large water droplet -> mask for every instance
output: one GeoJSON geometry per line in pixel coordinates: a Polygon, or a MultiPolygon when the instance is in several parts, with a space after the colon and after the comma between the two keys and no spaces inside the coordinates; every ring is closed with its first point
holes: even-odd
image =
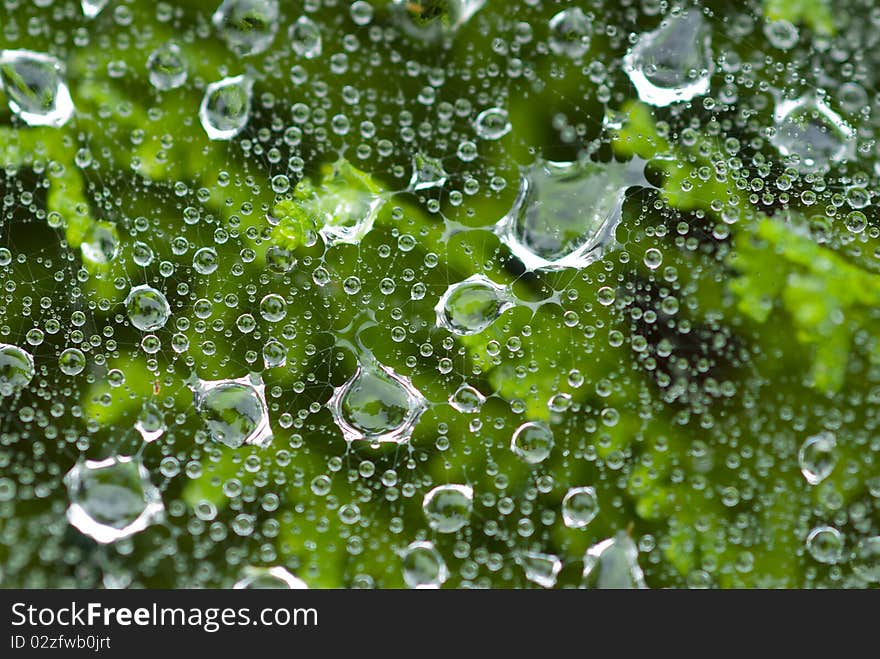
{"type": "Polygon", "coordinates": [[[624,68],[643,102],[657,106],[666,106],[676,102],[688,101],[709,91],[711,76],[714,70],[710,31],[699,11],[695,9],[665,18],[658,29],[641,35],[636,45],[624,58],[624,68]]]}
{"type": "Polygon", "coordinates": [[[118,456],[99,461],[86,461],[77,463],[64,478],[71,501],[66,514],[70,523],[80,531],[100,543],[108,543],[128,537],[145,529],[154,521],[161,518],[164,509],[159,490],[150,482],[149,473],[137,458],[118,456]]]}
{"type": "Polygon", "coordinates": [[[557,54],[563,54],[575,59],[582,57],[589,49],[592,25],[590,20],[579,7],[572,7],[561,11],[552,17],[549,23],[550,36],[549,41],[550,49],[557,54]]]}
{"type": "Polygon", "coordinates": [[[206,133],[211,140],[230,140],[241,132],[247,124],[250,112],[253,81],[244,74],[226,78],[208,85],[199,110],[199,118],[206,133]]]}
{"type": "Polygon", "coordinates": [[[431,528],[440,533],[453,533],[464,527],[468,522],[473,508],[473,488],[467,485],[453,484],[446,484],[434,488],[425,495],[422,505],[423,511],[431,528]]]}
{"type": "Polygon", "coordinates": [[[825,431],[807,438],[799,449],[798,460],[801,472],[809,484],[816,485],[829,476],[836,463],[836,439],[833,433],[825,431]]]}
{"type": "Polygon", "coordinates": [[[0,343],[0,396],[10,396],[19,392],[30,383],[35,374],[34,360],[30,353],[15,345],[0,343]]]}
{"type": "Polygon", "coordinates": [[[166,429],[164,415],[158,405],[154,402],[148,401],[144,405],[135,423],[135,428],[139,433],[144,441],[149,443],[154,441],[163,435],[166,429]]]}
{"type": "Polygon", "coordinates": [[[52,56],[27,50],[2,50],[0,54],[0,84],[7,94],[10,109],[29,126],[49,126],[60,127],[67,123],[74,113],[74,106],[64,76],[64,69],[59,60],[52,56]]]}
{"type": "Polygon", "coordinates": [[[270,46],[278,29],[279,5],[277,0],[224,0],[214,13],[212,20],[215,27],[233,52],[242,57],[263,52],[270,46]]]}
{"type": "Polygon", "coordinates": [[[448,572],[445,562],[432,543],[422,541],[411,543],[403,552],[403,574],[405,583],[411,588],[422,589],[437,589],[448,579],[448,572]]]}
{"type": "Polygon", "coordinates": [[[553,432],[542,422],[526,422],[516,429],[512,437],[510,447],[513,452],[529,464],[538,464],[547,458],[550,454],[554,445],[553,432]]]}
{"type": "Polygon", "coordinates": [[[374,442],[386,442],[403,443],[409,440],[416,424],[427,406],[426,400],[409,379],[398,374],[392,369],[367,359],[360,363],[354,375],[345,383],[336,389],[327,404],[346,441],[363,440],[374,442]]]}
{"type": "Polygon", "coordinates": [[[113,223],[100,221],[92,223],[87,230],[81,245],[81,251],[84,259],[96,264],[105,264],[115,259],[119,252],[120,244],[117,228],[113,223]]]}
{"type": "Polygon", "coordinates": [[[379,212],[384,203],[384,199],[370,179],[364,174],[349,165],[344,161],[337,161],[333,166],[331,173],[324,181],[324,189],[334,191],[320,194],[312,201],[321,226],[319,233],[328,247],[341,243],[350,244],[359,244],[364,236],[371,231],[379,212]]]}
{"type": "Polygon", "coordinates": [[[409,190],[416,191],[443,187],[448,179],[448,174],[445,170],[441,161],[438,159],[419,152],[413,158],[413,169],[409,185],[409,190]]]}
{"type": "Polygon", "coordinates": [[[621,532],[614,537],[602,541],[589,548],[584,557],[583,585],[588,588],[611,589],[640,589],[647,588],[642,570],[638,563],[638,549],[632,539],[626,534],[621,532]]]}
{"type": "Polygon", "coordinates": [[[494,229],[502,241],[528,270],[555,270],[567,268],[583,268],[601,258],[608,246],[613,242],[615,230],[620,221],[622,207],[626,192],[631,186],[651,187],[644,175],[644,161],[636,158],[627,163],[613,161],[608,163],[538,161],[522,173],[518,195],[512,208],[497,224],[494,229]]]}
{"type": "Polygon", "coordinates": [[[265,387],[260,376],[255,373],[241,378],[211,381],[196,380],[190,383],[194,396],[195,408],[205,423],[213,440],[232,448],[237,448],[246,445],[265,447],[271,442],[272,434],[267,405],[265,399],[265,387]]]}
{"type": "Polygon", "coordinates": [[[478,413],[486,398],[479,390],[472,386],[467,384],[462,384],[449,398],[450,405],[456,410],[462,413],[469,414],[474,414],[478,413]]]}
{"type": "Polygon", "coordinates": [[[820,526],[811,530],[807,537],[806,543],[809,553],[816,561],[827,564],[834,564],[839,562],[843,556],[844,544],[844,537],[842,533],[835,528],[828,526],[820,526]]]}
{"type": "Polygon", "coordinates": [[[156,90],[165,91],[180,87],[186,82],[188,75],[186,64],[179,46],[172,42],[168,42],[156,48],[149,56],[146,64],[150,82],[156,90]]]}
{"type": "Polygon", "coordinates": [[[522,566],[526,576],[526,578],[544,588],[552,588],[556,583],[558,575],[562,567],[562,561],[556,555],[533,552],[525,552],[518,560],[522,566]]]}
{"type": "Polygon", "coordinates": [[[475,118],[474,125],[476,134],[481,138],[487,140],[497,140],[505,136],[512,128],[507,111],[501,108],[493,107],[483,111],[475,118]]]}
{"type": "Polygon", "coordinates": [[[233,585],[233,589],[308,589],[307,584],[284,568],[279,566],[269,567],[250,567],[245,568],[245,576],[233,585]]]}
{"type": "Polygon", "coordinates": [[[288,33],[288,39],[295,54],[306,59],[313,59],[321,55],[322,49],[322,39],[319,27],[309,18],[305,16],[300,16],[290,27],[288,33]]]}
{"type": "Polygon", "coordinates": [[[59,366],[62,372],[66,375],[73,376],[77,375],[83,371],[87,362],[85,355],[79,348],[68,348],[63,351],[59,357],[59,366]]]}
{"type": "Polygon", "coordinates": [[[782,100],[777,103],[774,114],[774,132],[770,140],[783,156],[788,157],[796,168],[805,173],[824,172],[834,163],[849,159],[854,156],[855,132],[822,98],[814,94],[809,94],[798,99],[790,100],[782,100]]]}
{"type": "Polygon", "coordinates": [[[446,38],[451,38],[478,11],[485,5],[485,0],[447,0],[440,2],[433,0],[392,0],[398,25],[407,35],[420,41],[433,42],[446,38]]]}
{"type": "Polygon", "coordinates": [[[599,511],[598,501],[594,487],[576,487],[568,490],[562,502],[562,512],[565,525],[571,528],[585,528],[595,518],[599,511]]]}
{"type": "Polygon", "coordinates": [[[170,307],[163,293],[147,285],[141,285],[131,289],[124,303],[130,320],[137,329],[144,331],[153,331],[164,327],[170,316],[171,312],[170,307]]]}
{"type": "Polygon", "coordinates": [[[437,325],[459,336],[476,334],[486,329],[505,311],[515,305],[515,299],[506,288],[497,284],[480,273],[448,287],[435,307],[437,325]]]}

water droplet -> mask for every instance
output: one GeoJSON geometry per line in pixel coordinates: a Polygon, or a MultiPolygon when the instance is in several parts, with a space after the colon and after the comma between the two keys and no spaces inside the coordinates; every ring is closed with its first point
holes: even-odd
{"type": "Polygon", "coordinates": [[[777,103],[774,114],[774,131],[770,141],[782,155],[790,159],[798,170],[807,173],[824,172],[834,163],[840,162],[854,157],[855,132],[822,98],[815,94],[809,94],[797,99],[782,100],[777,103]]]}
{"type": "Polygon", "coordinates": [[[100,543],[109,543],[128,537],[145,529],[153,522],[161,518],[164,508],[159,491],[150,481],[149,472],[137,458],[118,456],[99,461],[86,461],[77,463],[64,478],[71,501],[66,514],[71,524],[81,532],[100,543]]]}
{"type": "Polygon", "coordinates": [[[571,528],[586,528],[599,512],[599,506],[594,487],[577,487],[569,489],[562,502],[562,512],[565,525],[571,528]]]}
{"type": "Polygon", "coordinates": [[[459,336],[478,334],[488,327],[508,309],[515,305],[515,300],[506,288],[497,284],[480,273],[448,287],[435,307],[437,325],[459,336]]]}
{"type": "Polygon", "coordinates": [[[208,85],[199,110],[199,118],[206,133],[211,140],[230,140],[241,132],[245,127],[249,119],[253,81],[244,75],[232,76],[208,85]]]}
{"type": "Polygon", "coordinates": [[[479,412],[482,405],[485,402],[486,398],[481,392],[471,385],[463,384],[452,394],[449,400],[451,406],[459,412],[467,414],[475,414],[479,412]]]}
{"type": "Polygon", "coordinates": [[[307,584],[284,568],[279,566],[271,567],[249,567],[245,571],[245,576],[233,585],[233,589],[308,589],[307,584]]]}
{"type": "Polygon", "coordinates": [[[589,548],[584,557],[583,585],[588,588],[611,589],[642,589],[647,588],[642,570],[638,563],[638,548],[630,537],[626,534],[621,532],[614,537],[602,541],[589,548]]]}
{"type": "Polygon", "coordinates": [[[423,511],[431,528],[440,533],[453,533],[464,527],[468,522],[473,508],[473,488],[466,485],[448,484],[435,487],[425,495],[422,505],[423,511]]]}
{"type": "Polygon", "coordinates": [[[305,16],[300,16],[290,27],[288,33],[288,39],[294,52],[299,56],[308,59],[313,59],[321,55],[322,49],[322,39],[319,27],[309,18],[305,16]]]}
{"type": "Polygon", "coordinates": [[[409,37],[428,43],[452,37],[478,11],[485,5],[485,0],[449,0],[442,2],[431,0],[392,0],[398,25],[409,37]]]}
{"type": "Polygon", "coordinates": [[[709,91],[711,75],[714,71],[710,31],[698,9],[665,18],[657,30],[640,35],[637,43],[624,59],[624,68],[642,101],[655,106],[666,106],[676,102],[688,101],[709,91]]]}
{"type": "Polygon", "coordinates": [[[75,109],[64,76],[64,70],[60,61],[52,56],[27,50],[2,50],[0,54],[0,86],[7,92],[9,108],[29,126],[49,126],[60,127],[67,123],[72,116],[75,109]]]}
{"type": "Polygon", "coordinates": [[[529,464],[538,464],[547,458],[550,454],[554,445],[553,433],[544,423],[535,421],[536,422],[527,422],[518,427],[512,436],[510,447],[513,452],[529,464]]]}
{"type": "Polygon", "coordinates": [[[474,124],[476,134],[481,138],[487,140],[496,140],[500,139],[509,133],[512,128],[507,111],[500,108],[493,107],[482,111],[476,118],[474,124]]]}
{"type": "Polygon", "coordinates": [[[809,484],[816,485],[829,476],[836,463],[836,440],[833,433],[825,431],[807,438],[799,449],[798,460],[801,472],[809,484]]]}
{"type": "Polygon", "coordinates": [[[361,362],[353,376],[345,383],[336,389],[327,404],[346,441],[365,440],[373,442],[386,442],[403,443],[409,440],[416,424],[427,406],[426,400],[409,379],[396,373],[393,369],[366,359],[361,362]]]}
{"type": "Polygon", "coordinates": [[[34,361],[32,355],[20,347],[10,344],[0,343],[0,396],[6,397],[18,393],[28,385],[35,375],[34,361]]]}
{"type": "Polygon", "coordinates": [[[151,401],[147,401],[144,405],[135,423],[135,428],[139,433],[144,441],[148,443],[152,442],[161,437],[164,433],[166,429],[163,413],[157,404],[151,401]]]}
{"type": "Polygon", "coordinates": [[[358,244],[372,228],[380,210],[384,203],[384,199],[366,175],[352,167],[344,161],[337,161],[333,166],[330,176],[325,179],[323,188],[339,192],[332,194],[321,194],[314,201],[321,228],[319,234],[328,247],[338,244],[358,244]]]}
{"type": "Polygon", "coordinates": [[[411,543],[404,551],[402,559],[403,565],[403,575],[405,583],[411,588],[420,589],[437,589],[445,582],[448,577],[447,567],[443,559],[432,543],[423,541],[411,543]]]}
{"type": "Polygon", "coordinates": [[[81,6],[83,14],[87,19],[93,19],[103,10],[108,3],[109,0],[81,0],[81,6]]]}
{"type": "Polygon", "coordinates": [[[416,191],[443,187],[447,181],[448,175],[439,159],[431,157],[419,152],[413,157],[413,170],[409,184],[409,190],[416,191]]]}
{"type": "Polygon", "coordinates": [[[528,270],[555,270],[567,268],[583,268],[601,258],[608,246],[613,242],[626,192],[631,186],[651,187],[644,177],[644,162],[636,158],[628,163],[564,162],[538,161],[522,174],[518,194],[512,208],[496,225],[495,231],[503,242],[528,270]]]}
{"type": "Polygon", "coordinates": [[[213,440],[232,448],[237,448],[243,445],[251,445],[263,448],[271,442],[273,434],[270,424],[268,408],[265,399],[265,387],[260,376],[255,373],[241,378],[210,381],[196,380],[190,384],[194,394],[195,409],[204,421],[213,440]]]}
{"type": "Polygon", "coordinates": [[[59,357],[59,367],[64,374],[71,376],[77,375],[83,371],[87,362],[84,354],[79,348],[68,348],[63,351],[59,357]]]}
{"type": "Polygon", "coordinates": [[[194,253],[193,260],[193,268],[200,274],[205,275],[209,275],[216,271],[218,266],[218,258],[216,250],[210,247],[204,247],[199,249],[194,253]]]}
{"type": "Polygon", "coordinates": [[[783,50],[790,50],[797,42],[799,37],[798,28],[786,20],[783,19],[779,20],[774,20],[765,22],[763,31],[769,42],[776,48],[783,50]]]}
{"type": "Polygon", "coordinates": [[[549,45],[552,52],[566,55],[574,59],[580,58],[589,50],[592,25],[590,20],[579,7],[572,7],[561,11],[552,17],[549,23],[550,36],[549,45]]]}
{"type": "Polygon", "coordinates": [[[870,583],[880,583],[880,536],[874,536],[860,539],[854,548],[852,552],[850,560],[853,571],[859,578],[870,583]]]}
{"type": "Polygon", "coordinates": [[[279,5],[277,0],[224,0],[214,13],[212,21],[216,29],[233,52],[242,57],[263,52],[270,46],[278,29],[279,5]]]}
{"type": "Polygon", "coordinates": [[[533,552],[527,552],[519,557],[519,561],[523,568],[527,579],[539,585],[544,588],[552,588],[556,583],[558,575],[562,568],[562,561],[556,555],[533,552]]]}
{"type": "Polygon", "coordinates": [[[96,264],[106,264],[115,259],[119,252],[120,244],[118,233],[115,225],[109,222],[93,222],[87,230],[81,245],[81,251],[84,259],[96,264]]]}
{"type": "Polygon", "coordinates": [[[838,530],[829,526],[820,526],[811,530],[807,537],[806,543],[809,553],[816,561],[827,564],[834,564],[839,562],[843,556],[844,544],[844,535],[838,530]]]}
{"type": "Polygon", "coordinates": [[[165,91],[178,88],[185,84],[188,76],[186,62],[178,45],[172,42],[168,42],[156,48],[149,56],[146,64],[150,83],[158,90],[165,91]]]}
{"type": "Polygon", "coordinates": [[[164,327],[171,314],[170,307],[164,295],[159,291],[147,285],[141,285],[131,289],[124,303],[130,320],[137,329],[144,331],[153,331],[164,327]]]}

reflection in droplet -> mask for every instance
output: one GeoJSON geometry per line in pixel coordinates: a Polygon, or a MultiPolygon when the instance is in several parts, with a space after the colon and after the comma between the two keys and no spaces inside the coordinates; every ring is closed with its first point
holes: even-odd
{"type": "Polygon", "coordinates": [[[74,113],[74,107],[65,78],[61,62],[53,56],[27,50],[2,50],[0,54],[0,86],[7,93],[9,108],[29,126],[49,126],[60,127],[67,123],[74,113]]]}
{"type": "Polygon", "coordinates": [[[638,563],[638,548],[630,537],[625,533],[620,532],[615,536],[602,541],[589,548],[584,557],[583,585],[588,588],[611,589],[640,589],[647,588],[642,570],[638,563]]]}
{"type": "Polygon", "coordinates": [[[643,102],[657,106],[665,106],[678,102],[688,101],[709,91],[711,76],[714,70],[710,31],[698,9],[666,17],[658,29],[640,36],[637,43],[624,59],[624,68],[643,102]]]}
{"type": "Polygon", "coordinates": [[[70,503],[67,512],[68,519],[75,528],[100,543],[109,543],[128,537],[145,529],[153,522],[161,518],[164,508],[159,491],[150,481],[149,472],[137,458],[118,456],[99,461],[88,460],[77,463],[64,478],[69,493],[70,503]]]}
{"type": "Polygon", "coordinates": [[[224,0],[212,16],[214,26],[233,52],[242,57],[260,53],[269,48],[277,32],[279,20],[279,7],[278,0],[224,0]]]}
{"type": "Polygon", "coordinates": [[[165,91],[179,88],[186,82],[188,75],[186,62],[179,46],[172,42],[168,42],[156,48],[149,56],[146,64],[150,82],[158,91],[165,91]]]}
{"type": "Polygon", "coordinates": [[[536,552],[526,552],[518,559],[524,570],[526,578],[544,588],[552,588],[556,583],[558,575],[562,568],[562,561],[555,555],[536,552]]]}
{"type": "Polygon", "coordinates": [[[448,571],[445,562],[431,542],[412,542],[404,551],[402,559],[404,581],[410,588],[421,589],[437,589],[448,579],[448,571]]]}
{"type": "Polygon", "coordinates": [[[327,404],[337,425],[341,430],[346,441],[364,440],[372,442],[384,442],[403,443],[409,440],[416,424],[427,406],[426,400],[409,379],[396,373],[393,369],[377,363],[370,359],[364,359],[358,366],[357,370],[349,380],[335,390],[327,404]]]}
{"type": "Polygon", "coordinates": [[[562,512],[565,525],[571,528],[585,528],[595,518],[599,511],[598,501],[594,487],[576,487],[568,490],[562,502],[562,512]]]}
{"type": "Polygon", "coordinates": [[[631,187],[651,187],[644,175],[644,161],[635,158],[627,163],[613,161],[608,163],[538,161],[523,172],[517,197],[511,209],[493,228],[502,241],[528,270],[557,270],[567,268],[583,268],[600,259],[614,240],[626,192],[631,187]]]}
{"type": "Polygon", "coordinates": [[[309,18],[305,16],[300,16],[290,27],[288,33],[288,39],[295,54],[306,59],[313,59],[321,55],[322,49],[322,39],[319,27],[309,18]]]}
{"type": "Polygon", "coordinates": [[[833,433],[825,431],[807,438],[801,446],[798,453],[798,460],[801,473],[810,485],[817,485],[830,475],[836,463],[836,439],[833,433]]]}
{"type": "Polygon", "coordinates": [[[35,375],[34,359],[30,353],[15,345],[0,343],[0,396],[6,397],[18,393],[28,385],[35,375]]]}
{"type": "Polygon", "coordinates": [[[537,464],[548,458],[554,445],[552,430],[542,422],[526,422],[516,429],[511,440],[510,449],[517,455],[529,464],[537,464]]]}
{"type": "Polygon", "coordinates": [[[163,293],[147,285],[141,285],[132,288],[124,302],[130,320],[137,329],[144,331],[153,331],[164,327],[171,314],[170,307],[163,293]]]}
{"type": "Polygon", "coordinates": [[[478,413],[486,398],[479,390],[472,386],[467,384],[462,384],[450,397],[449,402],[452,407],[461,413],[470,414],[474,414],[478,413]]]}
{"type": "Polygon", "coordinates": [[[430,491],[423,498],[422,508],[430,527],[439,533],[453,533],[461,529],[468,523],[472,511],[474,491],[471,486],[457,484],[439,485],[430,491]]]}
{"type": "Polygon", "coordinates": [[[205,423],[213,440],[232,448],[237,448],[243,445],[266,447],[271,441],[273,436],[265,396],[265,387],[259,375],[253,374],[241,378],[210,381],[196,380],[191,383],[196,410],[205,423]]]}

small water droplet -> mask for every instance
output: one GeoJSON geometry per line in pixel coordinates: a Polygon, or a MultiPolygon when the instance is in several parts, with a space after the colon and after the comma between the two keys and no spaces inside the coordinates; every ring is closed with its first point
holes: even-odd
{"type": "Polygon", "coordinates": [[[253,81],[244,75],[240,75],[226,78],[208,85],[199,110],[199,118],[206,133],[211,140],[230,140],[241,132],[247,124],[250,112],[253,81]]]}
{"type": "Polygon", "coordinates": [[[829,526],[820,526],[811,530],[807,537],[806,544],[810,554],[817,562],[828,564],[834,564],[839,562],[843,556],[844,544],[844,535],[838,530],[829,526]]]}
{"type": "Polygon", "coordinates": [[[515,305],[515,300],[506,288],[497,284],[480,273],[455,284],[450,285],[441,297],[435,308],[437,326],[444,328],[453,333],[460,336],[477,334],[486,329],[507,310],[515,305]]]}
{"type": "Polygon", "coordinates": [[[462,384],[450,397],[449,401],[451,406],[459,412],[467,414],[475,414],[479,412],[482,405],[485,402],[486,398],[481,392],[471,385],[466,384],[462,384]]]}
{"type": "Polygon", "coordinates": [[[510,132],[512,128],[507,111],[500,108],[493,107],[482,111],[476,118],[474,124],[476,134],[481,138],[487,140],[496,140],[500,139],[510,132]]]}

